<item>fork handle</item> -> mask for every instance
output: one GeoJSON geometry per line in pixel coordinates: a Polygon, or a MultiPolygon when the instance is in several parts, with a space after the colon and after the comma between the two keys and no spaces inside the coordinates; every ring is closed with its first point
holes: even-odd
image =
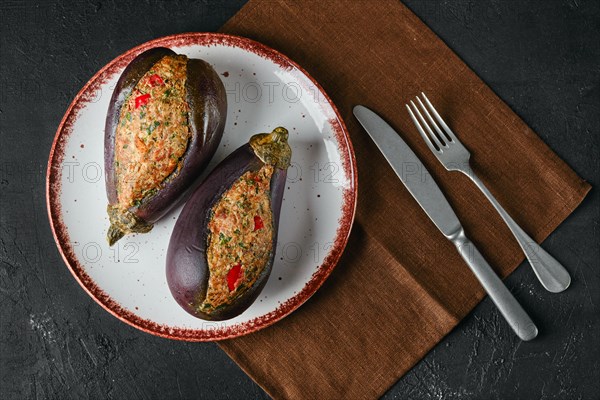
{"type": "Polygon", "coordinates": [[[570,284],[571,278],[568,272],[562,265],[531,238],[510,216],[499,203],[479,178],[471,171],[463,171],[478,187],[492,204],[511,231],[524,253],[538,279],[547,291],[558,293],[564,291],[570,284]]]}
{"type": "Polygon", "coordinates": [[[536,326],[529,316],[487,262],[475,246],[465,235],[462,229],[450,238],[462,257],[490,297],[513,330],[521,340],[526,341],[534,339],[538,335],[538,330],[536,326]]]}

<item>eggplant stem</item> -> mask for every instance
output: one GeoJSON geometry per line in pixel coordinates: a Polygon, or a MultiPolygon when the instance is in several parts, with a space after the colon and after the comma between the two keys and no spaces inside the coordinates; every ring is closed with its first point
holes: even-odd
{"type": "Polygon", "coordinates": [[[110,247],[126,234],[133,233],[147,233],[153,228],[153,224],[149,223],[138,217],[131,211],[122,209],[117,205],[111,205],[109,204],[107,208],[108,216],[109,214],[110,226],[107,235],[107,240],[110,247]]]}
{"type": "Polygon", "coordinates": [[[286,169],[290,166],[291,158],[291,149],[288,143],[289,134],[287,129],[282,127],[277,127],[270,133],[262,133],[254,135],[251,137],[249,142],[256,156],[262,160],[265,164],[269,164],[281,169],[286,169]]]}
{"type": "Polygon", "coordinates": [[[114,244],[115,243],[125,235],[125,232],[121,230],[118,226],[111,224],[107,233],[107,238],[109,246],[113,246],[114,244]]]}

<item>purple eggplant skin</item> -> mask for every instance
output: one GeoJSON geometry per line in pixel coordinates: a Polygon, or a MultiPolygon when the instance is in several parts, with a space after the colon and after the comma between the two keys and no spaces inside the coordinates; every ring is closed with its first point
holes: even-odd
{"type": "Polygon", "coordinates": [[[249,171],[258,171],[264,164],[248,143],[233,152],[218,165],[194,192],[184,207],[174,227],[167,252],[166,271],[167,280],[171,293],[180,306],[196,317],[208,320],[221,320],[233,318],[247,309],[256,299],[264,287],[270,275],[274,261],[281,207],[287,174],[287,166],[283,168],[275,167],[270,184],[270,199],[273,222],[272,252],[268,261],[255,283],[250,287],[232,303],[209,314],[199,311],[199,306],[205,299],[208,287],[209,271],[206,253],[208,242],[208,226],[211,211],[222,196],[243,174],[249,171]]]}
{"type": "MultiPolygon", "coordinates": [[[[183,156],[181,168],[166,179],[154,195],[143,200],[140,205],[129,208],[127,215],[121,217],[131,230],[109,229],[108,239],[110,246],[128,232],[148,232],[154,223],[183,201],[199,182],[199,177],[218,148],[226,122],[227,104],[225,88],[216,71],[205,61],[198,59],[187,59],[186,98],[189,108],[189,124],[191,139],[183,156]]],[[[115,139],[122,107],[129,95],[146,72],[164,56],[177,54],[166,48],[153,48],[137,56],[125,69],[116,86],[111,99],[106,119],[104,149],[106,190],[109,206],[117,203],[115,160],[115,139]]]]}

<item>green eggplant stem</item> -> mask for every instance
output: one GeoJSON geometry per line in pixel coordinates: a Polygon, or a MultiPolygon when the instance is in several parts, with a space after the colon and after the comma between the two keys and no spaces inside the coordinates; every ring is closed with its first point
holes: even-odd
{"type": "Polygon", "coordinates": [[[109,214],[110,226],[106,236],[110,247],[125,235],[131,233],[147,233],[153,228],[153,224],[148,223],[135,215],[130,211],[121,209],[118,205],[111,205],[109,204],[107,208],[108,216],[109,214]]]}
{"type": "Polygon", "coordinates": [[[282,127],[277,127],[270,133],[262,133],[251,136],[249,143],[257,157],[266,164],[272,165],[278,168],[286,170],[290,166],[291,158],[291,149],[287,141],[289,135],[288,130],[282,127]]]}

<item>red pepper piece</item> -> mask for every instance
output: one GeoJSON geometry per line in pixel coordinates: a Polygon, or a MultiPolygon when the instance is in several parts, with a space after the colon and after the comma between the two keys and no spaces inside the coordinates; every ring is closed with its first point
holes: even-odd
{"type": "Polygon", "coordinates": [[[254,216],[254,231],[256,231],[264,227],[264,225],[261,217],[257,215],[258,216],[254,216]]]}
{"type": "Polygon", "coordinates": [[[149,77],[149,80],[152,87],[163,85],[164,83],[163,79],[157,74],[154,74],[149,77]]]}
{"type": "Polygon", "coordinates": [[[138,96],[135,99],[135,107],[136,109],[140,107],[141,106],[146,105],[149,101],[151,97],[151,95],[149,94],[146,94],[138,96]]]}
{"type": "Polygon", "coordinates": [[[228,287],[230,292],[235,290],[239,284],[241,280],[242,273],[240,264],[235,264],[229,271],[227,275],[227,281],[228,287]]]}

